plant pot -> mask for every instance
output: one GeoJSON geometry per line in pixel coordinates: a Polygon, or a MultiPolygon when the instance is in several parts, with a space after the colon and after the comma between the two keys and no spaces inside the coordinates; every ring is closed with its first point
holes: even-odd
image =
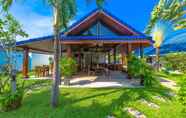
{"type": "Polygon", "coordinates": [[[128,79],[132,79],[132,76],[128,73],[127,72],[127,77],[128,79]]]}
{"type": "Polygon", "coordinates": [[[65,85],[69,86],[70,84],[70,78],[69,77],[65,77],[64,80],[64,85],[65,85]]]}
{"type": "Polygon", "coordinates": [[[140,78],[140,85],[143,86],[144,86],[144,77],[142,75],[140,78]]]}

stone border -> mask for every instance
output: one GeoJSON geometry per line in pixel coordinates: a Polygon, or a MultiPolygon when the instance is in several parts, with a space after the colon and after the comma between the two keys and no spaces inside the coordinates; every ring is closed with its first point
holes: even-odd
{"type": "Polygon", "coordinates": [[[126,111],[130,114],[136,118],[147,118],[145,115],[137,110],[136,110],[133,108],[125,108],[124,111],[126,111]]]}
{"type": "Polygon", "coordinates": [[[140,102],[141,102],[148,105],[150,107],[155,109],[159,109],[161,107],[156,104],[152,102],[150,102],[144,99],[141,99],[140,102]]]}

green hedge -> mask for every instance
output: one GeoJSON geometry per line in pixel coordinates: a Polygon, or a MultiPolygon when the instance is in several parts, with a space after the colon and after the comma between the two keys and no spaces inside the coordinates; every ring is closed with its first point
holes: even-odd
{"type": "Polygon", "coordinates": [[[178,71],[186,73],[186,53],[181,53],[182,52],[178,53],[172,53],[165,55],[161,57],[161,62],[166,69],[169,70],[178,70],[178,71]]]}

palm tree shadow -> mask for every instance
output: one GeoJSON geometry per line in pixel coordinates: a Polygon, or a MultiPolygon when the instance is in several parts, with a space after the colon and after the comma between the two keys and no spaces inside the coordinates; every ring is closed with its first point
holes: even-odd
{"type": "MultiPolygon", "coordinates": [[[[62,92],[60,96],[60,104],[58,108],[57,109],[53,109],[49,107],[50,105],[50,91],[49,89],[44,91],[38,92],[26,97],[24,102],[23,107],[30,108],[36,108],[32,106],[36,106],[38,107],[37,112],[42,112],[49,115],[51,117],[59,118],[63,117],[68,118],[99,118],[103,118],[109,115],[113,115],[118,116],[119,113],[120,115],[119,116],[125,116],[125,118],[130,118],[130,116],[125,112],[123,112],[124,107],[128,107],[132,101],[133,102],[134,102],[143,98],[147,100],[151,100],[153,96],[157,95],[170,99],[165,92],[169,91],[168,89],[162,87],[158,88],[118,88],[112,89],[108,88],[92,89],[88,89],[88,93],[79,93],[74,96],[73,97],[74,92],[71,91],[76,91],[76,89],[71,89],[67,91],[67,90],[62,89],[62,92]],[[41,108],[46,108],[44,109],[39,109],[41,108]],[[117,111],[121,112],[117,113],[117,111]],[[45,99],[47,98],[48,100],[45,99]],[[44,99],[46,100],[41,100],[44,99]]],[[[36,111],[30,109],[30,114],[36,111]]],[[[81,92],[83,89],[79,91],[77,89],[77,92],[81,92]]]]}

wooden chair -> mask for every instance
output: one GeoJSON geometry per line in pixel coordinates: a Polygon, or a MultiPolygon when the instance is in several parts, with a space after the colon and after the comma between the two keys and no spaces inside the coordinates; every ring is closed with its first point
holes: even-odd
{"type": "Polygon", "coordinates": [[[49,76],[49,66],[47,65],[43,65],[43,74],[44,78],[45,76],[49,76]]]}

